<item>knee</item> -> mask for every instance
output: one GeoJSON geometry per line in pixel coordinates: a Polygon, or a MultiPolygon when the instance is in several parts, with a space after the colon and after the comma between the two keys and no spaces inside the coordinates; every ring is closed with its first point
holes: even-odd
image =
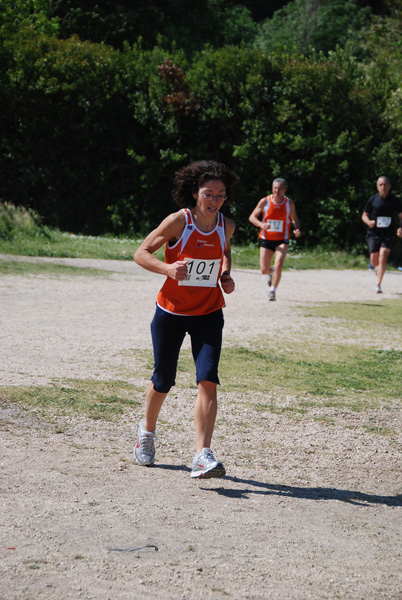
{"type": "Polygon", "coordinates": [[[199,390],[204,392],[210,399],[215,399],[216,397],[217,383],[213,381],[203,380],[199,381],[198,382],[198,386],[199,390]]]}

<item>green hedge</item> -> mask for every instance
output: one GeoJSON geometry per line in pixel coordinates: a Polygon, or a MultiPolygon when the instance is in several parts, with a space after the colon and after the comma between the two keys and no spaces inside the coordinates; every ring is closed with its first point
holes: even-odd
{"type": "Polygon", "coordinates": [[[47,224],[70,232],[90,234],[143,234],[174,209],[170,194],[174,171],[192,159],[215,158],[234,168],[241,178],[236,202],[230,211],[237,224],[236,243],[247,243],[256,239],[256,231],[248,222],[248,216],[260,198],[268,192],[273,177],[285,177],[289,183],[288,195],[295,200],[304,235],[297,244],[312,247],[318,244],[349,249],[360,243],[365,231],[359,218],[366,200],[374,191],[376,178],[384,172],[398,183],[402,138],[391,118],[400,110],[396,101],[394,112],[375,86],[353,75],[350,62],[343,65],[338,55],[326,60],[316,55],[308,58],[271,54],[244,45],[205,49],[190,60],[179,50],[166,51],[160,46],[145,51],[139,42],[120,51],[107,45],[84,42],[77,37],[61,40],[54,35],[24,25],[10,33],[9,27],[1,27],[0,66],[1,135],[0,146],[1,200],[36,210],[47,224]]]}

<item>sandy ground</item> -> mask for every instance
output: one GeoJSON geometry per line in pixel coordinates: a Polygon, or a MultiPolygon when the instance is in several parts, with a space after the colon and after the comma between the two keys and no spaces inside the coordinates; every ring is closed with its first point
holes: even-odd
{"type": "MultiPolygon", "coordinates": [[[[40,410],[2,402],[0,411],[1,451],[1,569],[0,596],[1,600],[66,599],[124,600],[129,599],[325,599],[402,599],[402,417],[399,402],[362,413],[332,408],[311,409],[307,416],[297,419],[285,410],[260,413],[249,408],[252,400],[246,392],[229,393],[223,384],[219,392],[220,403],[213,448],[228,470],[225,479],[194,482],[188,475],[194,451],[192,412],[195,389],[173,389],[163,408],[159,425],[155,468],[142,468],[133,463],[132,450],[142,406],[117,424],[73,416],[45,418],[40,410]],[[369,424],[392,429],[392,435],[369,433],[369,424]]],[[[124,379],[145,389],[146,377],[136,367],[135,352],[150,349],[149,325],[161,279],[128,262],[69,259],[33,259],[13,258],[104,269],[104,276],[0,276],[0,377],[2,386],[46,385],[69,378],[124,379]]],[[[387,273],[383,282],[384,296],[374,294],[375,276],[367,271],[285,271],[274,303],[268,303],[266,282],[256,270],[233,272],[237,288],[227,299],[224,348],[236,343],[252,346],[254,340],[280,340],[290,353],[293,341],[312,331],[323,344],[338,340],[355,342],[354,332],[306,315],[306,307],[318,302],[380,302],[385,298],[402,299],[402,272],[387,273]]],[[[381,348],[402,349],[402,340],[391,332],[385,336],[359,331],[361,343],[381,348]]],[[[257,401],[276,403],[279,408],[292,405],[292,397],[278,398],[269,389],[257,401]]]]}

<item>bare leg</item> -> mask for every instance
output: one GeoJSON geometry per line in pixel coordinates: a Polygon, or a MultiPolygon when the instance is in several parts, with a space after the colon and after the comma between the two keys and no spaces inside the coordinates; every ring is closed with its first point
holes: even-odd
{"type": "Polygon", "coordinates": [[[376,268],[378,267],[379,259],[379,252],[374,252],[370,254],[370,262],[373,267],[376,268]]]}
{"type": "Polygon", "coordinates": [[[194,408],[194,417],[196,433],[196,453],[200,452],[203,448],[210,448],[217,412],[217,384],[209,381],[200,381],[198,384],[198,393],[194,408]]]}
{"type": "Polygon", "coordinates": [[[385,273],[387,267],[388,257],[390,252],[390,248],[381,247],[379,252],[378,255],[377,278],[377,285],[381,286],[381,283],[385,273]]]}
{"type": "Polygon", "coordinates": [[[260,247],[260,268],[261,272],[263,275],[267,275],[271,273],[271,261],[274,253],[273,251],[266,248],[260,247]]]}
{"type": "Polygon", "coordinates": [[[288,246],[287,244],[282,244],[276,248],[275,259],[275,265],[274,272],[272,278],[272,286],[277,288],[280,282],[282,274],[282,270],[285,259],[287,254],[288,246]]]}
{"type": "Polygon", "coordinates": [[[148,431],[155,431],[158,416],[164,401],[167,395],[166,393],[160,393],[155,390],[152,381],[148,384],[145,407],[145,411],[144,428],[148,431]]]}

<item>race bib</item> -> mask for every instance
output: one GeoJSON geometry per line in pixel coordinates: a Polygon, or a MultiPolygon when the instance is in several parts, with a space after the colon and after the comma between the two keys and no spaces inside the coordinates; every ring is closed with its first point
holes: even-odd
{"type": "Polygon", "coordinates": [[[276,232],[280,232],[280,234],[283,230],[283,221],[281,220],[270,220],[266,221],[270,224],[270,228],[268,231],[276,232]]]}
{"type": "Polygon", "coordinates": [[[186,279],[179,281],[179,285],[184,286],[215,287],[216,287],[221,264],[221,259],[202,259],[186,258],[182,260],[188,261],[187,268],[188,269],[186,279]]]}
{"type": "Polygon", "coordinates": [[[385,228],[390,226],[391,224],[391,217],[385,216],[379,216],[381,217],[377,217],[377,227],[380,228],[385,228]]]}

